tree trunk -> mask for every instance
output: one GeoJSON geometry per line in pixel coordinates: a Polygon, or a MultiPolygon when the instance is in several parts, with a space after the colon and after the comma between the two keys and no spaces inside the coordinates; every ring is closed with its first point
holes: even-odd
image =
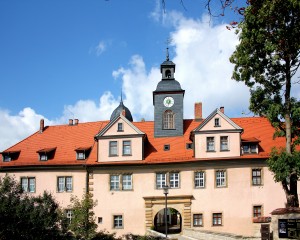
{"type": "Polygon", "coordinates": [[[299,207],[299,203],[297,189],[297,176],[296,174],[292,174],[290,177],[289,182],[289,187],[287,181],[282,181],[282,186],[285,192],[286,198],[287,200],[286,207],[299,207]]]}

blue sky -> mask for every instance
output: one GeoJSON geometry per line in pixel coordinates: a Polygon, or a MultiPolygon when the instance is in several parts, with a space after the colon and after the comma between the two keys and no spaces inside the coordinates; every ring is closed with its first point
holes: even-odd
{"type": "MultiPolygon", "coordinates": [[[[231,80],[232,66],[228,60],[238,42],[237,36],[225,26],[237,17],[231,11],[227,12],[225,17],[210,19],[205,8],[205,0],[185,0],[185,10],[179,0],[166,0],[166,8],[164,12],[160,0],[79,0],[0,0],[0,79],[1,83],[0,106],[0,152],[38,130],[40,118],[44,118],[46,125],[66,124],[69,118],[78,118],[80,122],[95,121],[107,119],[119,103],[121,90],[125,104],[131,111],[136,122],[142,119],[153,120],[152,92],[161,78],[159,70],[160,65],[165,59],[166,42],[170,38],[170,58],[176,65],[175,77],[186,91],[184,102],[184,118],[193,118],[194,103],[202,100],[204,117],[208,116],[216,107],[225,106],[225,113],[230,117],[241,116],[243,112],[248,113],[249,91],[243,84],[231,80]]],[[[220,6],[213,4],[213,10],[218,11],[220,6]]]]}

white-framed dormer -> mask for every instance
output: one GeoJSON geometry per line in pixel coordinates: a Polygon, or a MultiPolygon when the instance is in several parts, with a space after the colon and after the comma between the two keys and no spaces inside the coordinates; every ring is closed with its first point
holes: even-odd
{"type": "Polygon", "coordinates": [[[241,134],[243,131],[243,129],[235,123],[221,111],[218,109],[216,109],[195,129],[191,132],[194,136],[194,153],[196,158],[210,158],[231,157],[235,157],[240,156],[241,152],[240,150],[241,142],[241,134]]]}
{"type": "Polygon", "coordinates": [[[121,114],[115,118],[108,123],[95,137],[95,138],[98,143],[98,162],[128,161],[144,160],[144,143],[145,133],[140,130],[122,114],[121,114]]]}

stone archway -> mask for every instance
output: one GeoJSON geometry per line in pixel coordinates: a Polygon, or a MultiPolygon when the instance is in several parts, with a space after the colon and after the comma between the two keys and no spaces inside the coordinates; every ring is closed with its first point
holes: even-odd
{"type": "Polygon", "coordinates": [[[167,223],[166,225],[165,218],[165,208],[163,208],[155,215],[154,220],[154,230],[161,233],[165,233],[165,229],[167,224],[168,233],[170,234],[174,234],[179,233],[182,231],[182,218],[180,212],[173,208],[167,208],[167,223]]]}
{"type": "MultiPolygon", "coordinates": [[[[192,227],[191,226],[191,205],[193,197],[192,195],[186,195],[182,196],[168,196],[168,208],[172,208],[176,210],[180,214],[181,218],[181,230],[192,227]]],[[[156,214],[160,211],[165,208],[165,198],[166,197],[162,196],[154,197],[144,197],[145,203],[145,211],[146,225],[146,229],[150,229],[154,227],[155,226],[154,222],[156,214]]]]}

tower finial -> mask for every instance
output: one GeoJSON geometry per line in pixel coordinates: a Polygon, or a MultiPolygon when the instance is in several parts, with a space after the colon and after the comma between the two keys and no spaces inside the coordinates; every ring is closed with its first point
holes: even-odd
{"type": "Polygon", "coordinates": [[[169,61],[169,48],[167,46],[166,51],[166,61],[169,61]]]}
{"type": "Polygon", "coordinates": [[[121,103],[123,103],[122,94],[122,87],[121,90],[121,103]]]}

